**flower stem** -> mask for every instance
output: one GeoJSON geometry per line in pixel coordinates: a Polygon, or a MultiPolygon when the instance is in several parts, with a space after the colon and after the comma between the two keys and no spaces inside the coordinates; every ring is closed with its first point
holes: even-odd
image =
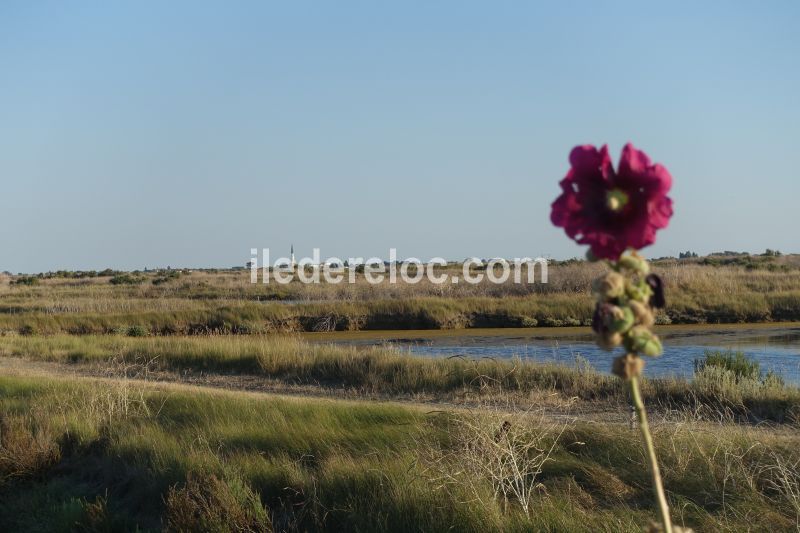
{"type": "Polygon", "coordinates": [[[659,511],[664,533],[672,533],[672,527],[667,500],[664,491],[657,459],[644,405],[642,401],[638,378],[634,376],[630,378],[631,398],[636,411],[640,430],[644,441],[650,465],[654,493],[659,507],[659,511]]]}

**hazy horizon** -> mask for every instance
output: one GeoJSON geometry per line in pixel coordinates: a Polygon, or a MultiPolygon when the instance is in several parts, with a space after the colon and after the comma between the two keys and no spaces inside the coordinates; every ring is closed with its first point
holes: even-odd
{"type": "Polygon", "coordinates": [[[201,2],[107,4],[103,3],[7,2],[0,5],[0,228],[0,271],[27,271],[244,266],[252,247],[287,253],[292,242],[299,257],[321,247],[323,257],[384,257],[393,246],[401,257],[582,257],[584,252],[549,223],[549,213],[573,145],[608,143],[615,165],[624,142],[631,141],[672,172],[675,216],[646,256],[674,256],[688,249],[702,255],[726,250],[800,252],[795,234],[800,180],[794,145],[800,138],[800,34],[800,5],[789,1],[758,5],[743,2],[673,3],[659,7],[631,2],[551,4],[409,3],[392,6],[353,2],[311,5],[243,2],[232,7],[201,2]]]}
{"type": "MultiPolygon", "coordinates": [[[[248,255],[245,261],[238,263],[205,265],[195,264],[156,264],[137,267],[116,267],[107,265],[98,267],[80,268],[56,268],[43,270],[21,271],[0,270],[1,273],[9,273],[13,275],[28,274],[36,274],[61,271],[84,272],[100,272],[104,270],[127,271],[149,271],[170,269],[177,270],[205,270],[241,268],[247,268],[247,262],[253,257],[248,255]]],[[[560,261],[572,259],[584,259],[584,255],[567,257],[535,256],[531,257],[523,254],[505,256],[466,256],[462,258],[458,258],[435,256],[428,257],[398,256],[397,262],[418,260],[424,263],[434,260],[443,259],[448,263],[460,263],[470,259],[489,260],[502,258],[510,261],[543,258],[549,261],[560,261]]],[[[295,251],[297,264],[307,263],[313,265],[326,263],[334,259],[351,262],[355,260],[357,265],[374,259],[389,261],[389,255],[375,256],[353,254],[349,255],[336,254],[322,255],[320,262],[310,261],[312,254],[295,251]]],[[[286,252],[271,250],[270,259],[270,266],[286,265],[289,261],[291,255],[286,252]]],[[[698,253],[699,257],[715,255],[723,255],[727,252],[738,252],[755,256],[762,255],[767,249],[759,251],[735,250],[718,250],[705,253],[698,253]]],[[[257,266],[260,270],[263,266],[263,254],[259,249],[257,266]]],[[[650,259],[678,258],[678,254],[663,256],[649,256],[650,259]]],[[[796,252],[788,252],[772,249],[784,255],[796,255],[796,252]]],[[[685,250],[681,252],[691,251],[697,253],[693,250],[685,250]]]]}

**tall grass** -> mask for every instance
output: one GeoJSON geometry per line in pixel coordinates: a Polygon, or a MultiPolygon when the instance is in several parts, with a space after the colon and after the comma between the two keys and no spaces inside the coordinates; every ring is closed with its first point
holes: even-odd
{"type": "Polygon", "coordinates": [[[555,364],[536,364],[515,360],[469,360],[461,358],[420,358],[391,347],[359,347],[306,342],[293,336],[245,337],[218,336],[206,337],[174,337],[72,336],[63,335],[50,337],[0,337],[0,355],[56,362],[93,363],[102,366],[114,365],[120,360],[154,369],[182,372],[188,371],[199,372],[254,374],[291,384],[306,384],[387,394],[434,394],[467,392],[560,391],[565,395],[591,398],[615,395],[620,386],[610,377],[586,370],[575,370],[555,364]]]}
{"type": "Polygon", "coordinates": [[[794,386],[787,386],[781,377],[771,372],[762,372],[758,362],[750,360],[741,352],[731,352],[707,351],[703,359],[695,362],[695,375],[692,383],[700,402],[707,404],[713,404],[739,412],[748,412],[757,420],[762,419],[795,422],[800,421],[800,402],[798,401],[800,390],[794,386]]]}
{"type": "MultiPolygon", "coordinates": [[[[592,280],[600,273],[596,264],[576,262],[551,266],[548,284],[456,284],[436,285],[425,279],[418,284],[368,284],[360,273],[353,284],[250,284],[248,272],[193,272],[169,279],[157,273],[142,275],[142,285],[110,284],[109,278],[65,279],[42,279],[35,285],[2,285],[3,299],[0,303],[0,331],[38,333],[105,334],[137,326],[152,334],[224,334],[299,331],[381,329],[431,329],[481,327],[575,326],[590,323],[592,308],[586,296],[592,280]]],[[[732,323],[800,320],[800,269],[796,256],[773,259],[785,267],[774,271],[736,266],[715,266],[683,261],[654,261],[654,268],[664,279],[669,291],[668,307],[659,319],[665,323],[732,323]]],[[[460,270],[450,267],[448,274],[458,275],[460,270]]]]}
{"type": "MultiPolygon", "coordinates": [[[[438,414],[415,408],[379,403],[299,399],[194,390],[163,385],[132,392],[148,404],[148,409],[109,416],[84,409],[98,397],[113,396],[115,384],[81,379],[0,378],[0,411],[7,413],[8,440],[41,443],[42,454],[31,453],[34,446],[9,445],[6,439],[1,448],[10,461],[0,462],[0,528],[5,531],[98,529],[121,530],[191,529],[305,531],[641,531],[648,520],[649,491],[638,445],[624,425],[566,422],[559,438],[543,437],[548,460],[532,463],[537,479],[525,493],[528,514],[512,489],[502,498],[495,488],[515,478],[500,462],[490,475],[480,473],[481,455],[476,455],[476,468],[443,484],[429,460],[458,456],[458,450],[470,449],[471,433],[457,430],[479,417],[486,433],[510,420],[512,435],[543,434],[552,423],[546,418],[528,419],[492,411],[438,414]],[[35,421],[25,412],[37,412],[35,421]]],[[[656,426],[668,491],[679,522],[703,530],[788,530],[797,524],[796,451],[800,443],[796,432],[687,422],[678,426],[656,426]]],[[[451,474],[463,465],[454,462],[451,474]]]]}
{"type": "MultiPolygon", "coordinates": [[[[626,394],[619,380],[581,365],[575,367],[510,359],[421,358],[389,347],[358,347],[306,342],[294,336],[133,337],[115,336],[61,336],[48,337],[0,337],[0,355],[59,362],[92,364],[102,369],[115,368],[121,362],[148,370],[159,370],[179,373],[244,374],[258,376],[287,385],[302,385],[388,396],[417,395],[449,400],[512,394],[518,401],[541,401],[549,395],[562,401],[574,398],[589,401],[625,403],[626,394]]],[[[740,416],[784,422],[800,421],[800,388],[786,385],[775,376],[746,377],[716,363],[722,356],[711,352],[704,363],[699,363],[693,380],[673,378],[643,380],[643,392],[649,402],[667,409],[692,409],[699,411],[708,406],[723,407],[740,416]]]]}
{"type": "Polygon", "coordinates": [[[732,373],[737,380],[757,380],[761,378],[761,371],[759,362],[746,357],[744,353],[730,351],[726,352],[716,351],[706,351],[703,359],[694,361],[695,373],[702,373],[713,367],[732,373]]]}

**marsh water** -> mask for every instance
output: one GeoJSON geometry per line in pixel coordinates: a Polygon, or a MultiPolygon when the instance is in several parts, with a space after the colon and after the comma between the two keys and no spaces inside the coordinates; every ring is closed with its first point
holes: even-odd
{"type": "MultiPolygon", "coordinates": [[[[589,328],[532,328],[528,329],[459,330],[443,331],[393,331],[321,334],[311,334],[319,341],[359,345],[392,345],[422,357],[517,358],[573,365],[579,360],[584,360],[599,371],[606,372],[609,368],[612,355],[596,347],[589,328]]],[[[772,371],[781,374],[787,383],[800,384],[800,323],[770,325],[670,326],[658,328],[666,349],[661,357],[648,360],[647,371],[648,376],[672,376],[691,377],[694,370],[694,360],[702,358],[707,350],[725,350],[742,351],[747,357],[759,362],[763,371],[772,371]]]]}

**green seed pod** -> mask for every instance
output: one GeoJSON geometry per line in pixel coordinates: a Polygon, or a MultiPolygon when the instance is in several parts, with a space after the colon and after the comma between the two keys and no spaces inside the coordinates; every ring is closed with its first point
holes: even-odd
{"type": "Polygon", "coordinates": [[[613,306],[607,318],[607,330],[613,333],[624,333],[632,327],[634,323],[634,316],[632,310],[628,307],[613,306]]]}
{"type": "Polygon", "coordinates": [[[647,356],[657,356],[661,354],[663,350],[662,345],[658,337],[648,328],[640,325],[632,328],[628,331],[625,337],[625,345],[628,350],[647,356]]]}
{"type": "Polygon", "coordinates": [[[643,281],[635,282],[628,281],[626,284],[625,291],[628,297],[632,300],[638,301],[643,303],[647,303],[652,295],[652,290],[648,284],[643,281]]]}
{"type": "Polygon", "coordinates": [[[618,261],[618,267],[636,272],[646,276],[650,272],[649,263],[644,258],[632,254],[623,256],[618,261]]]}
{"type": "Polygon", "coordinates": [[[642,373],[644,366],[644,360],[634,354],[629,353],[618,357],[613,360],[612,369],[612,373],[625,380],[629,380],[633,377],[638,377],[642,373]]]}
{"type": "Polygon", "coordinates": [[[601,300],[612,300],[624,295],[625,291],[625,278],[617,272],[610,271],[602,277],[596,279],[593,283],[593,290],[601,300]]]}
{"type": "Polygon", "coordinates": [[[607,351],[610,351],[617,347],[621,345],[623,341],[623,334],[607,331],[597,336],[597,343],[599,347],[607,351]]]}
{"type": "Polygon", "coordinates": [[[632,299],[628,304],[632,311],[637,325],[642,325],[648,327],[652,327],[655,322],[655,317],[652,311],[648,305],[632,299]]]}

